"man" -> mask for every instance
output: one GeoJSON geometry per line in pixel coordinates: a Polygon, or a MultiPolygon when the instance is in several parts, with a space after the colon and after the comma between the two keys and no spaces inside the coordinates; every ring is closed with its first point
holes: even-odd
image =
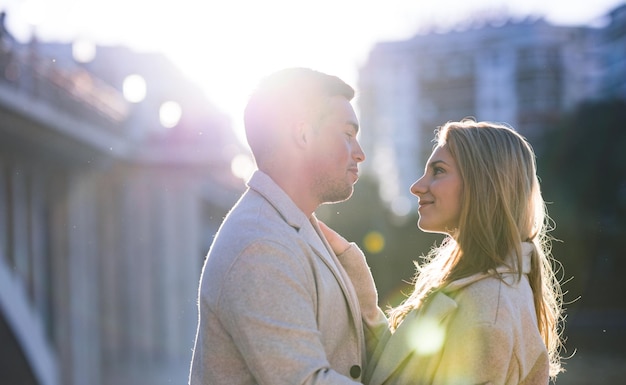
{"type": "Polygon", "coordinates": [[[258,169],[248,182],[248,189],[225,219],[209,251],[202,274],[199,297],[199,323],[191,368],[190,385],[247,384],[355,384],[360,381],[366,349],[358,301],[351,283],[320,231],[314,212],[319,205],[348,199],[358,178],[358,164],[366,158],[357,139],[358,121],[350,102],[355,91],[339,78],[305,68],[290,68],[275,73],[264,79],[250,97],[244,116],[247,141],[255,158],[258,169]]]}

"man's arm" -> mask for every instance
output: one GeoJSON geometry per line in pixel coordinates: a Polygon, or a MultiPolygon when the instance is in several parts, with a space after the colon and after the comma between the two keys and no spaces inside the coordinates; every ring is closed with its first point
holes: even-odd
{"type": "Polygon", "coordinates": [[[310,266],[301,258],[294,257],[294,253],[287,250],[280,244],[266,241],[252,245],[245,249],[228,271],[228,276],[220,293],[217,308],[221,321],[244,358],[249,369],[259,384],[340,384],[353,385],[357,383],[331,369],[321,340],[316,318],[315,278],[310,266]]]}

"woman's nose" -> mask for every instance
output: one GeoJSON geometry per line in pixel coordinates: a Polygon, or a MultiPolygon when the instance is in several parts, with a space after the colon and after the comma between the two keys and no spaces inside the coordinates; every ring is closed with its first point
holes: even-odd
{"type": "Polygon", "coordinates": [[[425,193],[427,189],[424,179],[425,179],[423,175],[422,177],[412,184],[410,190],[412,194],[418,196],[421,194],[425,193]]]}

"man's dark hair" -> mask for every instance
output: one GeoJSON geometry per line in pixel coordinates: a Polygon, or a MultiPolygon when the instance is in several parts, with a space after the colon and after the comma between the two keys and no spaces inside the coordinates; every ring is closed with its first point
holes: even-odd
{"type": "Polygon", "coordinates": [[[244,122],[247,140],[250,147],[256,158],[266,151],[271,150],[271,143],[268,139],[282,123],[299,114],[322,114],[325,103],[332,96],[343,96],[350,102],[356,93],[353,88],[337,77],[307,68],[285,68],[264,78],[250,96],[249,100],[244,112],[244,122]]]}

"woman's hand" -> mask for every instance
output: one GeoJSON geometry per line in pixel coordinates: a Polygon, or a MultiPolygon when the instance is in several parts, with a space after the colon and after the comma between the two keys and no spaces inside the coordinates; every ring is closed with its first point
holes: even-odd
{"type": "Polygon", "coordinates": [[[329,227],[323,222],[318,220],[319,226],[326,239],[330,245],[336,255],[342,254],[350,247],[350,243],[338,233],[329,227]]]}

